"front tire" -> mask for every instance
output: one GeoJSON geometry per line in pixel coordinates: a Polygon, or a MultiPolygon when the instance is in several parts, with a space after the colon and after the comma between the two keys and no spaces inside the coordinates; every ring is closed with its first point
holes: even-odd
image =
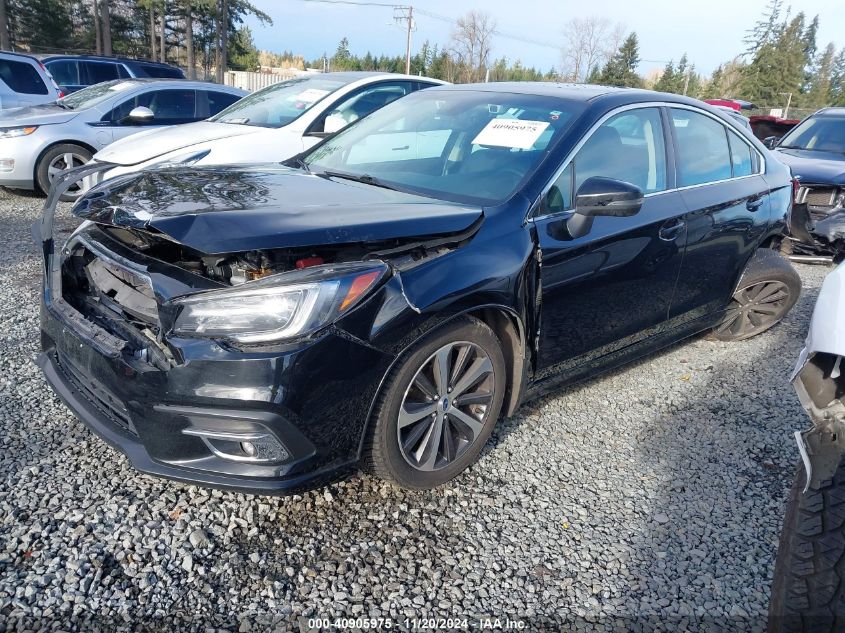
{"type": "MultiPolygon", "coordinates": [[[[60,144],[49,148],[39,160],[36,166],[36,184],[43,194],[48,194],[55,178],[64,171],[84,165],[92,159],[92,153],[84,147],[74,144],[60,144]]],[[[81,194],[81,188],[80,183],[75,183],[59,198],[63,201],[68,202],[75,201],[81,194]]]]}
{"type": "Polygon", "coordinates": [[[506,367],[500,341],[488,325],[474,318],[463,317],[438,330],[416,345],[391,372],[379,398],[365,449],[368,465],[375,474],[400,486],[412,489],[430,489],[451,480],[474,462],[492,432],[501,411],[506,383],[506,367]]]}
{"type": "Polygon", "coordinates": [[[821,631],[839,631],[845,629],[845,463],[840,463],[834,478],[803,493],[807,475],[801,463],[788,500],[776,561],[769,612],[769,633],[799,633],[821,631]]]}
{"type": "Polygon", "coordinates": [[[772,327],[785,317],[798,300],[802,287],[800,277],[790,263],[773,250],[760,249],[754,255],[745,270],[722,320],[712,331],[711,338],[723,341],[741,341],[757,335],[772,327]]]}

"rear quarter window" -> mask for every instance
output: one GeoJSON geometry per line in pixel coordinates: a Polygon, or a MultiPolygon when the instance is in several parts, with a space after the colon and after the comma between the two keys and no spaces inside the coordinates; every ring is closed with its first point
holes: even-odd
{"type": "Polygon", "coordinates": [[[238,95],[227,93],[211,91],[207,91],[206,94],[207,94],[209,111],[208,115],[212,116],[217,114],[224,109],[242,98],[238,95]]]}
{"type": "Polygon", "coordinates": [[[22,94],[29,94],[44,95],[48,94],[48,89],[36,68],[28,63],[4,59],[0,59],[0,79],[10,87],[14,92],[22,94]]]}

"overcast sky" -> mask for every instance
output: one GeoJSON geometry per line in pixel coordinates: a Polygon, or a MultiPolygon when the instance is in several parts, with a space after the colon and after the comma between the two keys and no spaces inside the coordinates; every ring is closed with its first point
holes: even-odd
{"type": "MultiPolygon", "coordinates": [[[[665,65],[665,60],[678,59],[685,51],[700,73],[709,73],[721,63],[742,52],[745,32],[757,20],[767,0],[591,0],[584,2],[545,0],[421,0],[414,7],[454,19],[472,9],[482,9],[492,14],[500,32],[554,44],[561,42],[563,26],[572,17],[598,16],[621,22],[630,30],[636,31],[640,39],[641,73],[665,65]]],[[[253,18],[248,21],[259,49],[275,51],[291,50],[312,60],[326,52],[332,56],[341,37],[347,37],[353,54],[405,54],[405,32],[393,23],[393,11],[390,7],[354,6],[293,0],[253,0],[254,4],[272,17],[273,27],[261,26],[253,18]]],[[[820,15],[819,49],[832,40],[840,49],[845,43],[845,0],[804,0],[793,4],[793,13],[803,9],[809,18],[820,15]]],[[[546,70],[560,65],[560,50],[497,36],[494,41],[494,57],[506,56],[510,60],[521,59],[524,64],[546,70]]],[[[433,43],[447,44],[452,27],[451,23],[418,14],[413,40],[414,52],[427,39],[433,43]]],[[[369,0],[383,3],[390,0],[369,0]]]]}

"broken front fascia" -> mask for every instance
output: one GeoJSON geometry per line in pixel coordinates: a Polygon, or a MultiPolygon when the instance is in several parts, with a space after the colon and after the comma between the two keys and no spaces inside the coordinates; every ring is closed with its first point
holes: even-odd
{"type": "Polygon", "coordinates": [[[108,357],[117,357],[126,345],[126,342],[89,322],[68,305],[61,296],[61,258],[57,256],[53,232],[56,209],[61,196],[74,184],[87,176],[105,171],[115,166],[111,163],[93,163],[65,172],[56,177],[44,206],[41,219],[33,224],[33,235],[42,250],[45,268],[45,292],[53,293],[48,299],[49,307],[65,322],[71,324],[88,338],[93,347],[108,357]]]}
{"type": "Polygon", "coordinates": [[[845,264],[841,264],[827,276],[820,291],[813,314],[805,346],[801,353],[792,378],[793,385],[801,403],[813,422],[813,427],[807,430],[794,432],[807,474],[806,490],[811,486],[818,487],[821,482],[832,478],[845,454],[845,365],[843,361],[845,353],[845,297],[845,264]]]}

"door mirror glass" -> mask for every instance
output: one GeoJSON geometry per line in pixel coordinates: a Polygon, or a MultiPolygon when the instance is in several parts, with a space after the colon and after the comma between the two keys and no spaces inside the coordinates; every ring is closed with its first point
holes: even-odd
{"type": "Polygon", "coordinates": [[[763,139],[763,144],[769,149],[773,149],[777,146],[779,138],[776,136],[770,136],[763,139]]]}
{"type": "Polygon", "coordinates": [[[618,180],[602,177],[591,177],[580,186],[575,196],[575,213],[585,217],[611,216],[616,217],[629,217],[638,213],[643,203],[643,193],[640,188],[632,184],[618,180]]]}
{"type": "Polygon", "coordinates": [[[127,117],[131,122],[140,123],[152,121],[155,117],[155,116],[152,110],[143,106],[139,106],[132,109],[127,117]]]}

